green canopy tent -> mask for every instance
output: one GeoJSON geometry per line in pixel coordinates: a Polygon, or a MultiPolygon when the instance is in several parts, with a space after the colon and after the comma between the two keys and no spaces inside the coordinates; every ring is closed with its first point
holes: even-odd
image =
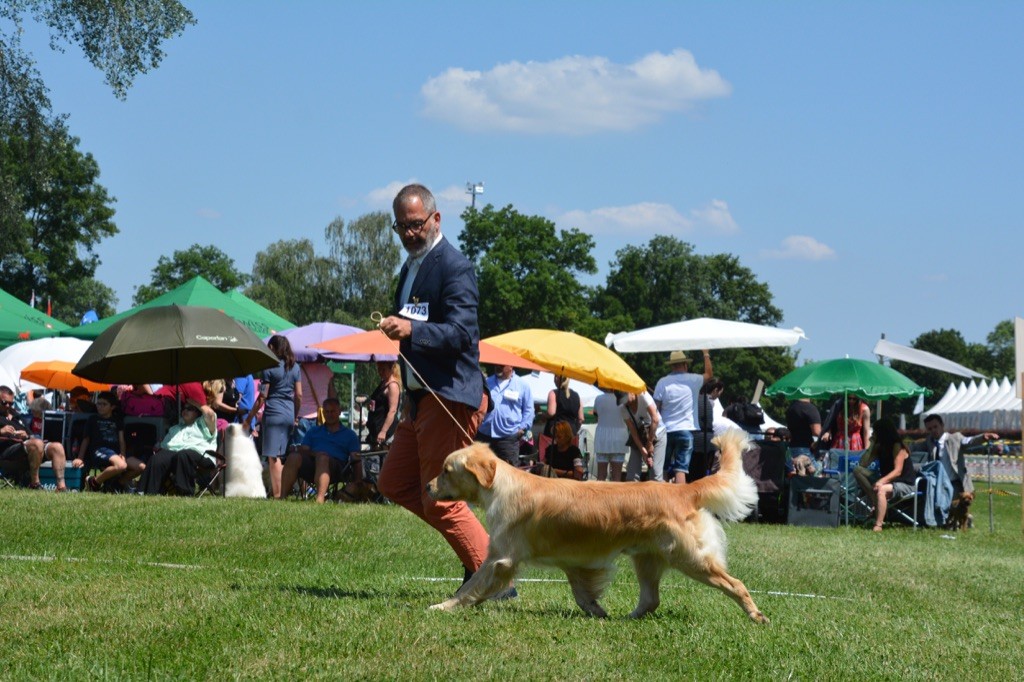
{"type": "Polygon", "coordinates": [[[256,332],[258,337],[262,338],[284,330],[294,328],[296,325],[263,306],[245,295],[239,289],[234,289],[224,294],[230,299],[240,306],[250,311],[254,317],[265,320],[272,329],[264,334],[256,332]]]}
{"type": "Polygon", "coordinates": [[[53,318],[25,303],[0,288],[0,350],[20,341],[55,336],[65,330],[69,329],[68,325],[53,318]]]}
{"type": "Polygon", "coordinates": [[[246,298],[244,303],[222,292],[201,276],[197,276],[179,287],[144,304],[93,323],[65,330],[61,335],[93,340],[115,323],[145,309],[173,305],[214,308],[221,311],[253,332],[257,337],[262,338],[295,325],[251,300],[246,298]]]}

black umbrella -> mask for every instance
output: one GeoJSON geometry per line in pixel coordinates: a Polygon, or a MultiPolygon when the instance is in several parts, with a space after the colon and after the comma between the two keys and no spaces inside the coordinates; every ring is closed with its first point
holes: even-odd
{"type": "Polygon", "coordinates": [[[73,370],[73,374],[102,383],[158,383],[173,384],[227,377],[241,376],[276,366],[279,359],[248,328],[214,308],[171,305],[144,309],[112,325],[95,339],[73,370]]]}

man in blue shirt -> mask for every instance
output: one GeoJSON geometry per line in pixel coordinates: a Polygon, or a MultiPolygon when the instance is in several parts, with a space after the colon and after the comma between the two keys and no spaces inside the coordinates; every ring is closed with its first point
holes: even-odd
{"type": "Polygon", "coordinates": [[[360,445],[357,434],[340,423],[341,407],[337,398],[328,398],[323,401],[324,424],[311,427],[306,433],[298,449],[288,456],[282,472],[281,499],[286,499],[297,478],[315,482],[318,503],[325,503],[329,483],[343,480],[362,481],[362,469],[359,457],[360,445]]]}
{"type": "Polygon", "coordinates": [[[504,365],[496,368],[496,372],[486,380],[486,387],[490,394],[490,400],[492,407],[483,420],[477,434],[476,440],[489,444],[498,457],[515,466],[519,461],[519,443],[524,434],[532,428],[535,412],[530,387],[514,373],[512,366],[504,365]]]}

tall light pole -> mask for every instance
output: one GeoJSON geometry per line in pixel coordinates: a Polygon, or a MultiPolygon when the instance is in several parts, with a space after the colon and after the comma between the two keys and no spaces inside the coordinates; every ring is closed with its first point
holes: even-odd
{"type": "Polygon", "coordinates": [[[471,207],[475,209],[475,199],[478,194],[482,194],[484,191],[484,182],[467,182],[466,189],[467,187],[467,193],[471,194],[471,207]]]}

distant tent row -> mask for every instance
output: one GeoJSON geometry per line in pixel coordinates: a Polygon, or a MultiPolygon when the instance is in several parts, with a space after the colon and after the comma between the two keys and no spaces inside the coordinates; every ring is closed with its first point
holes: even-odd
{"type": "Polygon", "coordinates": [[[994,379],[989,384],[982,380],[980,385],[972,380],[968,386],[961,382],[958,387],[951,383],[943,396],[926,414],[936,413],[942,415],[946,428],[950,430],[974,429],[979,430],[1017,430],[1021,428],[1021,418],[1022,400],[1016,397],[1014,386],[1006,376],[1000,382],[994,379]]]}

